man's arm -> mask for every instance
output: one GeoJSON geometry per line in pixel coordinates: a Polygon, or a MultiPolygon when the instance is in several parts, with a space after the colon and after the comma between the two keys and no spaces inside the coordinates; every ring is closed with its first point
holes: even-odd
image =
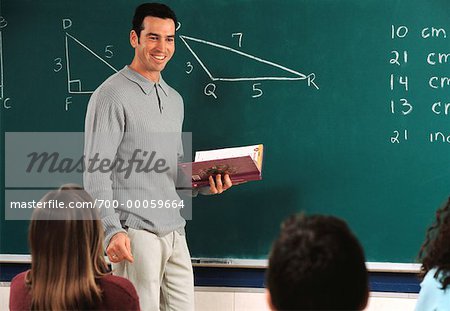
{"type": "Polygon", "coordinates": [[[100,89],[93,94],[89,102],[85,123],[85,148],[84,152],[85,158],[84,187],[92,196],[96,201],[105,230],[105,246],[108,246],[112,237],[119,232],[127,233],[121,226],[119,216],[112,207],[105,208],[113,204],[113,193],[111,177],[111,170],[103,169],[101,161],[110,161],[111,166],[115,159],[118,147],[122,139],[125,128],[125,119],[122,107],[110,96],[104,95],[100,89]]]}

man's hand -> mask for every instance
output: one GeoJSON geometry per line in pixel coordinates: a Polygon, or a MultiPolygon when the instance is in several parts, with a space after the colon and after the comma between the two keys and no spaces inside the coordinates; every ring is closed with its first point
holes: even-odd
{"type": "Polygon", "coordinates": [[[210,192],[213,194],[219,194],[233,186],[230,178],[228,174],[224,175],[223,181],[222,182],[221,174],[217,174],[215,177],[215,181],[211,175],[209,178],[210,192]]]}
{"type": "Polygon", "coordinates": [[[112,237],[106,251],[110,261],[113,263],[118,263],[124,260],[127,260],[132,263],[134,259],[131,252],[131,248],[130,241],[127,234],[123,232],[119,232],[112,237]]]}

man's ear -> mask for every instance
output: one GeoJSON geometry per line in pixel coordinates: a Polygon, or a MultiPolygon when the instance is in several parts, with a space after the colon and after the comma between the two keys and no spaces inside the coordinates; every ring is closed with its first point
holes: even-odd
{"type": "Polygon", "coordinates": [[[276,311],[275,307],[273,306],[271,297],[270,292],[266,287],[265,291],[266,299],[268,306],[272,311],[276,311]]]}
{"type": "Polygon", "coordinates": [[[134,31],[136,30],[131,30],[130,33],[130,43],[133,48],[136,48],[139,43],[139,39],[136,32],[134,31]]]}

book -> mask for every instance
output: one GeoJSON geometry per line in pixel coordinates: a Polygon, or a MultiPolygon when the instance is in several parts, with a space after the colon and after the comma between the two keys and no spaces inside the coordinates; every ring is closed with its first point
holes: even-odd
{"type": "Polygon", "coordinates": [[[262,179],[263,144],[248,146],[227,148],[196,152],[195,157],[195,161],[190,163],[180,163],[178,168],[186,175],[191,175],[192,185],[193,188],[201,187],[209,185],[209,176],[229,174],[231,180],[233,184],[237,184],[249,181],[260,180],[262,179]]]}

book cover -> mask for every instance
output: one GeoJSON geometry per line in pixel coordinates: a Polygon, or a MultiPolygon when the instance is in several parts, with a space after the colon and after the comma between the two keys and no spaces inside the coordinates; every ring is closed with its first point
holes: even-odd
{"type": "Polygon", "coordinates": [[[209,185],[209,176],[229,174],[231,181],[235,184],[262,179],[263,144],[250,146],[229,148],[206,151],[200,151],[196,153],[195,162],[189,163],[180,163],[179,168],[186,175],[191,175],[192,179],[192,186],[195,188],[209,185]]]}

